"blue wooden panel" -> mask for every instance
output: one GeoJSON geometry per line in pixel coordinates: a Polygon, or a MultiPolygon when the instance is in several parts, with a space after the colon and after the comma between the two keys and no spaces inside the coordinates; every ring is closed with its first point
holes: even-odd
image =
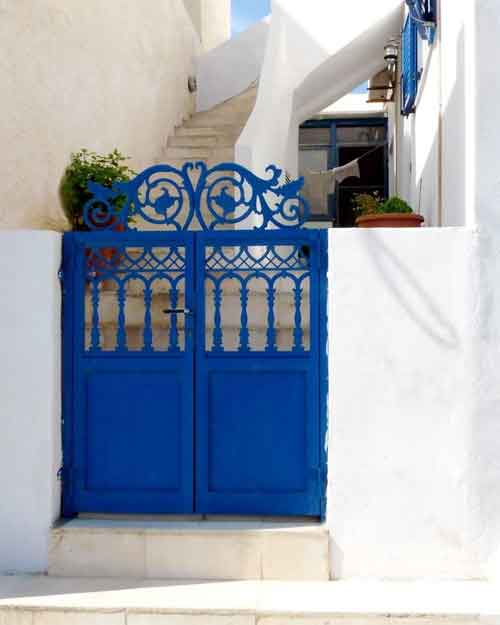
{"type": "Polygon", "coordinates": [[[85,413],[87,430],[86,463],[87,473],[83,480],[87,491],[150,490],[177,492],[181,490],[182,482],[181,458],[182,436],[182,381],[176,371],[158,371],[152,370],[89,372],[86,377],[87,404],[85,413]]]}
{"type": "Polygon", "coordinates": [[[319,306],[320,282],[324,237],[317,231],[300,231],[293,234],[273,231],[264,233],[240,232],[197,235],[197,274],[196,415],[196,511],[201,513],[299,515],[317,516],[322,514],[324,483],[320,406],[320,321],[319,306]],[[230,343],[224,324],[224,297],[213,291],[215,317],[206,309],[214,274],[219,277],[225,273],[233,279],[232,307],[234,304],[234,286],[239,284],[240,308],[239,339],[230,343]],[[278,304],[277,278],[282,274],[290,278],[292,284],[304,284],[304,272],[308,281],[308,289],[290,289],[286,304],[292,308],[291,318],[294,322],[288,346],[280,344],[278,313],[283,304],[278,304]],[[249,332],[248,311],[252,297],[258,297],[260,307],[267,307],[265,341],[258,347],[246,339],[249,332]],[[263,279],[263,293],[244,291],[253,275],[263,279]],[[301,329],[304,306],[308,307],[310,335],[306,342],[301,329]],[[214,326],[214,341],[208,342],[205,336],[210,319],[214,326]],[[222,250],[226,265],[222,272],[221,255],[216,249],[222,250]],[[206,288],[199,287],[202,277],[206,288]]]}
{"type": "Polygon", "coordinates": [[[198,368],[197,455],[196,510],[202,513],[300,515],[320,516],[321,488],[319,466],[319,427],[317,401],[317,381],[307,365],[307,358],[297,362],[289,359],[270,360],[253,358],[250,364],[246,358],[211,358],[198,368]]]}
{"type": "Polygon", "coordinates": [[[73,350],[64,357],[72,378],[72,399],[65,402],[64,427],[65,434],[64,513],[86,512],[141,513],[191,513],[194,507],[193,498],[193,342],[190,319],[186,322],[185,343],[179,348],[174,324],[164,331],[165,336],[160,347],[154,345],[148,286],[161,279],[172,297],[172,281],[181,274],[186,286],[186,308],[193,305],[193,235],[189,233],[172,233],[160,236],[151,233],[118,234],[114,233],[66,234],[66,254],[71,255],[72,279],[65,278],[65,283],[71,283],[71,302],[65,295],[65,318],[73,319],[73,350]],[[141,347],[135,350],[127,339],[127,303],[131,296],[131,279],[138,279],[144,286],[134,306],[141,302],[144,318],[138,330],[141,347]],[[105,341],[101,302],[106,299],[117,325],[109,345],[105,341]],[[107,263],[95,260],[95,250],[117,249],[119,260],[107,263]],[[184,260],[172,268],[171,260],[180,254],[184,260]],[[91,324],[90,336],[85,337],[85,326],[91,324]]]}

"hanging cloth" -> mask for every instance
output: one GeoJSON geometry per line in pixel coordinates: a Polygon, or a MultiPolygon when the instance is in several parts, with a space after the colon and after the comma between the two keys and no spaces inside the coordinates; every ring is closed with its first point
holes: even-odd
{"type": "Polygon", "coordinates": [[[324,199],[326,196],[334,193],[337,184],[342,182],[349,177],[355,177],[360,178],[359,158],[342,166],[334,168],[330,170],[314,172],[309,170],[304,173],[304,194],[311,200],[315,198],[324,199]]]}

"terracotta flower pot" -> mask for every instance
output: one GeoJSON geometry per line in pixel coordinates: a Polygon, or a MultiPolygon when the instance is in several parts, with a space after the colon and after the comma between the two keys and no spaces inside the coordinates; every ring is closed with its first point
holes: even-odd
{"type": "Polygon", "coordinates": [[[358,227],[366,228],[375,227],[420,227],[424,220],[424,218],[420,215],[412,213],[382,213],[380,214],[366,215],[358,217],[355,222],[358,227]]]}
{"type": "MultiPolygon", "coordinates": [[[[112,247],[104,247],[97,250],[98,254],[94,254],[90,249],[86,249],[87,265],[89,269],[94,270],[96,277],[101,276],[106,268],[115,267],[119,265],[121,261],[121,256],[116,248],[112,247]]],[[[116,232],[125,232],[127,228],[122,224],[117,224],[111,228],[116,232]]]]}

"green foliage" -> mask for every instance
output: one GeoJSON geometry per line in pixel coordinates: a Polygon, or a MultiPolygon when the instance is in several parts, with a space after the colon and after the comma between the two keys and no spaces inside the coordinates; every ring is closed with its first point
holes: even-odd
{"type": "Polygon", "coordinates": [[[379,194],[376,192],[372,194],[367,193],[354,195],[353,201],[354,205],[354,210],[362,216],[367,215],[394,213],[404,213],[408,214],[413,212],[410,206],[403,200],[397,196],[394,196],[386,200],[382,200],[379,194]]]}
{"type": "Polygon", "coordinates": [[[381,206],[381,213],[405,213],[409,214],[413,212],[412,208],[403,200],[397,196],[393,196],[384,202],[381,206]]]}
{"type": "Polygon", "coordinates": [[[371,215],[380,213],[380,208],[382,201],[377,191],[372,194],[366,193],[359,194],[355,194],[353,198],[354,210],[361,215],[371,215]]]}
{"type": "MultiPolygon", "coordinates": [[[[110,189],[116,181],[126,182],[135,176],[135,172],[126,165],[127,157],[123,156],[117,149],[106,155],[102,155],[83,149],[71,155],[71,161],[64,174],[60,186],[60,198],[65,213],[74,230],[88,230],[83,220],[83,209],[87,201],[92,197],[87,188],[88,182],[92,181],[110,189]]],[[[113,201],[118,213],[126,200],[125,196],[119,196],[113,201]]]]}

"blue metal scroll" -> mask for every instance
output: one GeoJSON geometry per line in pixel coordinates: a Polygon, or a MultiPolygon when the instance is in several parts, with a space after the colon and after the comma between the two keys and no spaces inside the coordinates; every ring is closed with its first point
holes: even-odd
{"type": "Polygon", "coordinates": [[[181,169],[165,164],[150,167],[129,182],[117,182],[110,188],[91,182],[88,187],[93,196],[84,207],[84,222],[90,230],[142,229],[142,225],[165,230],[187,230],[194,226],[204,230],[214,230],[243,223],[252,229],[281,228],[294,228],[302,226],[308,218],[308,205],[300,193],[303,186],[303,179],[281,182],[282,170],[272,164],[266,168],[267,178],[261,178],[236,163],[222,163],[208,169],[204,162],[188,162],[181,169]]]}

